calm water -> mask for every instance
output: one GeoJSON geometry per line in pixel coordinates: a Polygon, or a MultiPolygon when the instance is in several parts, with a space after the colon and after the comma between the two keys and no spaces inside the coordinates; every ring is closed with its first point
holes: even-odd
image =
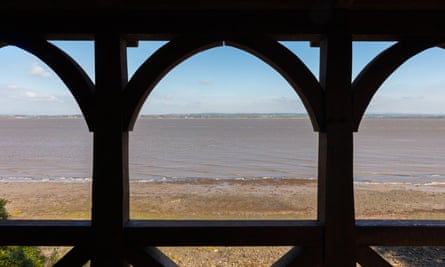
{"type": "MultiPolygon", "coordinates": [[[[130,178],[147,181],[158,180],[171,181],[181,179],[207,178],[230,179],[255,179],[293,177],[314,179],[317,174],[317,136],[311,129],[309,121],[305,119],[164,119],[142,118],[137,121],[135,129],[130,135],[130,178]]],[[[0,179],[20,181],[25,180],[89,181],[91,176],[92,134],[87,131],[86,124],[79,118],[0,118],[0,179]]],[[[445,182],[445,119],[368,119],[363,122],[359,133],[355,133],[355,177],[358,182],[377,182],[440,183],[445,182]]]]}
{"type": "Polygon", "coordinates": [[[415,119],[406,118],[400,119],[374,119],[365,119],[355,137],[355,179],[360,181],[387,182],[434,183],[445,183],[445,118],[441,118],[433,119],[429,118],[415,119]]]}
{"type": "Polygon", "coordinates": [[[137,124],[131,136],[131,162],[133,178],[142,179],[148,176],[161,178],[166,177],[235,178],[242,179],[272,177],[278,178],[285,177],[312,178],[316,176],[316,166],[317,136],[313,133],[308,119],[162,119],[142,119],[137,124]]]}

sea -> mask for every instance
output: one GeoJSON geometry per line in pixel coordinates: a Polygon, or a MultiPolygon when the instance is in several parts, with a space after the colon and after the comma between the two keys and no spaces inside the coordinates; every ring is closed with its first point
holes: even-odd
{"type": "MultiPolygon", "coordinates": [[[[130,133],[129,154],[129,171],[131,180],[139,182],[165,182],[190,181],[198,179],[211,179],[220,180],[229,179],[244,180],[267,179],[317,179],[318,141],[318,134],[314,132],[308,117],[303,115],[245,116],[190,116],[142,116],[137,120],[134,130],[130,133]]],[[[356,183],[400,183],[424,185],[445,184],[445,117],[437,116],[369,116],[362,121],[359,131],[354,134],[354,179],[356,183]]],[[[78,182],[90,182],[92,173],[93,135],[88,130],[85,122],[81,116],[1,116],[0,121],[0,181],[15,182],[31,181],[78,182]]]]}

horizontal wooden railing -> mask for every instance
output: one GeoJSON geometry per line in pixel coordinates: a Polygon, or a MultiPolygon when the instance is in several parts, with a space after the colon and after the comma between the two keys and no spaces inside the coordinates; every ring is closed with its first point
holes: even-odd
{"type": "MultiPolygon", "coordinates": [[[[209,245],[232,246],[315,246],[321,244],[323,227],[318,221],[312,220],[291,221],[287,220],[273,220],[267,221],[247,220],[243,221],[235,220],[175,220],[171,221],[161,220],[130,220],[124,228],[125,242],[132,245],[143,246],[205,246],[209,245]]],[[[358,220],[355,227],[357,246],[445,246],[445,221],[397,220],[358,220]]],[[[0,245],[68,246],[88,243],[92,235],[91,221],[61,220],[9,220],[0,222],[0,245]]]]}
{"type": "Polygon", "coordinates": [[[356,237],[358,245],[370,245],[393,246],[445,246],[445,221],[417,220],[361,220],[356,222],[356,237]]]}

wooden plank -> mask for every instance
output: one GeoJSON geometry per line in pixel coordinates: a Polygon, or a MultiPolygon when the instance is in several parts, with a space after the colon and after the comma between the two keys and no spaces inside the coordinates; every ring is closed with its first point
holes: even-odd
{"type": "Polygon", "coordinates": [[[270,267],[307,267],[320,266],[322,258],[322,252],[321,247],[295,247],[287,253],[270,267]]]}
{"type": "Polygon", "coordinates": [[[125,229],[126,244],[142,246],[204,246],[209,245],[232,246],[254,245],[259,246],[297,246],[301,245],[308,246],[320,245],[322,238],[322,230],[318,222],[314,221],[130,221],[125,229]]]}
{"type": "Polygon", "coordinates": [[[88,126],[89,130],[92,131],[92,118],[94,117],[92,108],[94,84],[93,83],[86,73],[78,63],[73,60],[70,56],[60,49],[46,40],[38,36],[31,35],[31,36],[24,35],[20,36],[16,34],[12,34],[8,35],[0,35],[0,40],[5,41],[0,43],[0,48],[5,44],[17,47],[26,51],[37,57],[50,67],[64,83],[69,90],[76,101],[88,126]]]}
{"type": "Polygon", "coordinates": [[[95,43],[96,103],[96,115],[94,128],[93,175],[93,196],[92,219],[93,226],[97,226],[108,228],[121,228],[129,218],[128,169],[128,132],[123,130],[122,123],[122,110],[121,95],[124,87],[127,82],[126,59],[126,50],[125,41],[117,34],[98,34],[95,43]]]}
{"type": "Polygon", "coordinates": [[[392,265],[387,262],[387,261],[368,246],[361,246],[363,247],[358,247],[357,252],[357,262],[363,267],[392,267],[392,265]]]}
{"type": "MultiPolygon", "coordinates": [[[[181,12],[169,10],[160,11],[150,10],[143,10],[108,9],[101,13],[96,9],[92,10],[84,9],[57,9],[43,8],[39,10],[22,8],[0,9],[0,22],[2,26],[2,31],[20,33],[32,32],[38,34],[47,35],[57,39],[57,35],[84,38],[93,40],[95,31],[106,31],[110,29],[116,29],[125,34],[146,35],[148,39],[170,39],[174,36],[186,34],[212,34],[219,32],[263,34],[280,38],[284,40],[301,40],[319,36],[328,30],[330,23],[315,10],[310,8],[304,8],[292,10],[218,10],[211,12],[205,12],[193,10],[181,12]],[[18,24],[16,21],[33,21],[33,24],[18,24]],[[42,16],[48,19],[41,20],[42,16]]],[[[445,29],[444,10],[437,9],[427,10],[382,9],[376,10],[358,10],[352,9],[345,13],[351,20],[350,28],[355,40],[359,37],[363,40],[382,41],[399,40],[409,38],[414,39],[445,36],[445,29]]]]}
{"type": "MultiPolygon", "coordinates": [[[[245,9],[249,10],[262,9],[266,10],[273,9],[290,9],[310,7],[317,8],[328,0],[310,0],[288,1],[264,0],[215,0],[208,2],[193,0],[185,2],[181,0],[173,0],[166,2],[161,0],[143,1],[126,1],[122,0],[106,1],[90,1],[84,0],[55,2],[51,0],[44,0],[37,3],[32,0],[5,0],[0,3],[0,7],[22,7],[26,6],[38,9],[47,6],[49,6],[55,9],[60,8],[66,9],[73,8],[77,9],[100,8],[113,8],[148,10],[169,10],[186,11],[194,9],[200,10],[219,9],[245,9]]],[[[421,1],[415,0],[358,0],[352,1],[336,0],[337,3],[345,5],[343,2],[349,2],[349,6],[358,9],[445,9],[445,3],[439,0],[425,0],[421,1]]]]}
{"type": "Polygon", "coordinates": [[[197,53],[203,50],[215,47],[222,46],[223,42],[208,36],[199,38],[189,36],[182,38],[178,38],[169,42],[160,48],[141,64],[135,72],[128,83],[124,91],[123,99],[126,109],[124,121],[124,127],[129,130],[132,131],[138,117],[140,111],[150,93],[157,84],[170,70],[183,61],[197,53]]]}
{"type": "Polygon", "coordinates": [[[80,246],[76,246],[73,248],[60,259],[53,267],[81,267],[83,266],[89,261],[90,257],[88,250],[85,248],[80,246]]]}
{"type": "Polygon", "coordinates": [[[445,221],[427,221],[407,220],[403,221],[395,220],[361,220],[356,223],[356,228],[357,244],[362,245],[396,246],[445,246],[445,221]]]}
{"type": "Polygon", "coordinates": [[[45,220],[9,220],[5,221],[0,221],[0,245],[24,245],[47,246],[71,246],[79,244],[85,244],[90,242],[91,232],[91,223],[88,221],[65,221],[59,220],[55,221],[45,220]]]}
{"type": "Polygon", "coordinates": [[[276,41],[272,39],[253,36],[245,36],[239,37],[227,38],[225,43],[246,51],[261,59],[278,72],[281,76],[287,80],[299,97],[303,104],[308,114],[313,127],[314,131],[322,130],[324,126],[323,101],[323,91],[317,79],[301,59],[287,48],[276,41]]]}
{"type": "Polygon", "coordinates": [[[355,79],[352,86],[354,101],[354,122],[353,127],[354,131],[358,131],[359,125],[364,114],[373,96],[388,77],[399,67],[405,62],[417,54],[440,43],[440,41],[424,40],[419,40],[415,41],[403,41],[396,43],[379,54],[363,68],[355,79]]]}
{"type": "Polygon", "coordinates": [[[129,218],[129,189],[128,166],[128,132],[122,128],[123,107],[121,94],[127,81],[126,48],[125,42],[118,33],[105,32],[96,34],[95,44],[96,106],[94,131],[93,154],[92,206],[93,248],[94,253],[92,257],[91,266],[102,266],[115,267],[129,266],[124,261],[124,257],[122,249],[123,233],[123,227],[129,218]]]}
{"type": "MultiPolygon", "coordinates": [[[[323,266],[355,266],[355,242],[354,229],[355,225],[354,210],[353,179],[353,149],[352,116],[351,74],[352,68],[352,43],[350,34],[339,31],[327,34],[320,42],[320,83],[325,92],[325,109],[326,115],[325,132],[319,132],[318,192],[318,217],[324,228],[324,240],[323,244],[324,256],[323,266]]],[[[341,21],[331,27],[341,27],[341,21]]]]}
{"type": "Polygon", "coordinates": [[[124,121],[124,125],[128,125],[127,129],[132,130],[140,110],[145,102],[146,98],[158,82],[175,66],[198,52],[218,46],[227,45],[235,47],[250,53],[263,60],[281,74],[289,83],[300,97],[309,115],[314,129],[318,130],[322,128],[323,118],[323,92],[317,80],[312,73],[300,59],[293,53],[273,39],[255,36],[238,36],[230,34],[215,34],[209,35],[191,35],[174,39],[159,49],[144,62],[137,70],[129,82],[125,90],[124,99],[126,103],[126,116],[124,121]]]}
{"type": "Polygon", "coordinates": [[[0,7],[21,7],[26,6],[36,8],[37,10],[43,6],[50,6],[53,8],[60,8],[67,9],[71,8],[80,9],[119,9],[158,10],[173,10],[178,11],[201,10],[205,11],[219,9],[240,9],[255,10],[259,9],[263,10],[276,9],[291,9],[311,6],[313,7],[318,5],[320,0],[279,1],[263,0],[245,0],[241,1],[237,0],[219,0],[205,1],[193,0],[187,1],[175,0],[166,2],[161,0],[141,1],[125,1],[121,0],[107,1],[90,1],[84,0],[55,2],[48,0],[43,0],[40,5],[31,0],[5,0],[0,3],[0,7]]]}
{"type": "Polygon", "coordinates": [[[127,251],[127,257],[130,264],[134,267],[143,267],[147,266],[154,267],[178,267],[178,265],[167,256],[158,249],[154,247],[140,248],[132,248],[130,247],[127,251]]]}
{"type": "MultiPolygon", "coordinates": [[[[289,245],[313,246],[321,243],[322,230],[320,224],[315,221],[130,221],[125,228],[126,242],[141,245],[171,246],[176,245],[289,245]],[[257,233],[252,235],[244,232],[250,228],[257,233]],[[207,236],[197,236],[203,232],[207,232],[207,236]]],[[[409,220],[403,221],[389,220],[357,220],[356,226],[357,245],[403,246],[445,246],[445,221],[427,221],[409,220]]],[[[91,239],[91,223],[87,221],[39,220],[9,220],[0,222],[0,245],[29,245],[50,246],[54,245],[67,246],[73,246],[77,244],[88,244],[91,239]]]]}

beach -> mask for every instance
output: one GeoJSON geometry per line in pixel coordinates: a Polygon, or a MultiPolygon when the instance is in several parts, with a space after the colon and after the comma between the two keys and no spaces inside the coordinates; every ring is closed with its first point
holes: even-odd
{"type": "MultiPolygon", "coordinates": [[[[132,219],[316,219],[316,192],[317,186],[315,180],[283,179],[265,179],[252,181],[232,180],[198,180],[183,182],[132,182],[130,186],[130,213],[132,219]]],[[[91,183],[35,182],[1,182],[0,191],[0,197],[8,200],[7,208],[14,219],[89,219],[91,206],[91,183]]],[[[356,219],[445,219],[445,185],[379,184],[359,184],[355,183],[355,194],[356,219]]]]}
{"type": "MultiPolygon", "coordinates": [[[[130,186],[130,219],[270,219],[316,219],[316,193],[317,185],[315,180],[289,179],[237,180],[197,180],[184,182],[132,182],[130,186]]],[[[76,183],[50,182],[2,182],[0,188],[0,197],[8,200],[7,207],[12,219],[89,219],[91,206],[91,183],[86,182],[76,183]]],[[[380,184],[373,184],[355,183],[355,191],[356,219],[445,219],[445,189],[444,185],[380,184]]],[[[182,266],[269,266],[290,249],[290,247],[245,247],[201,247],[197,248],[161,248],[164,252],[182,266]]],[[[395,266],[445,266],[442,262],[445,254],[442,249],[430,249],[426,252],[417,248],[400,248],[400,256],[397,249],[379,248],[395,266]],[[419,262],[424,256],[431,259],[426,263],[419,262]],[[415,263],[408,262],[416,259],[415,263]]]]}

